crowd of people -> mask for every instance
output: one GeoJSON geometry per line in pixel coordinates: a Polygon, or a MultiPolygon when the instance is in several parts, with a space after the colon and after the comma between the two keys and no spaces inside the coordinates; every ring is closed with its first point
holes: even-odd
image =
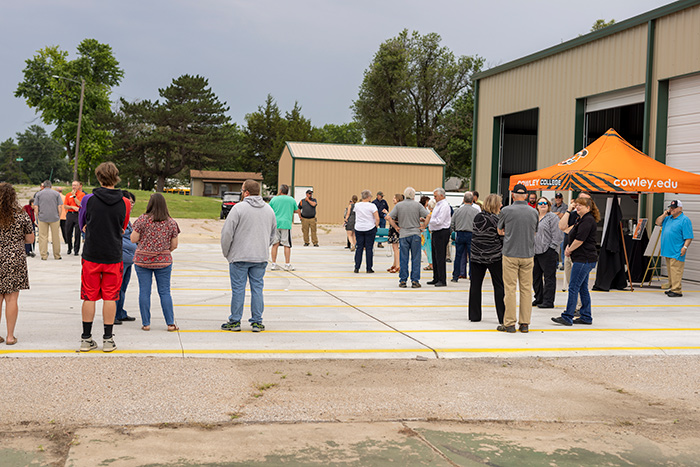
{"type": "MultiPolygon", "coordinates": [[[[512,190],[512,202],[504,208],[501,195],[489,194],[482,203],[477,192],[465,192],[462,204],[456,209],[448,204],[444,188],[435,188],[432,199],[424,196],[416,202],[416,191],[411,187],[394,196],[391,210],[380,191],[374,201],[369,189],[352,198],[343,217],[350,247],[354,252],[354,273],[359,273],[364,258],[366,273],[374,273],[373,250],[379,228],[389,225],[387,240],[394,252],[394,262],[387,272],[399,274],[398,287],[421,288],[421,251],[425,251],[433,278],[425,283],[437,287],[447,287],[447,266],[451,240],[456,247],[451,282],[469,278],[468,319],[474,323],[482,320],[482,289],[487,270],[493,285],[498,331],[529,333],[532,307],[554,308],[557,272],[560,263],[564,266],[568,295],[565,311],[551,319],[557,325],[592,325],[593,319],[587,279],[597,262],[596,234],[600,213],[590,194],[583,192],[566,206],[561,193],[555,194],[554,202],[529,192],[519,183],[512,190]]],[[[111,162],[101,163],[95,171],[100,187],[85,195],[80,181],[73,181],[71,193],[63,198],[48,179],[27,206],[20,207],[13,186],[0,182],[0,318],[4,304],[8,335],[0,340],[8,345],[16,344],[17,301],[20,290],[29,289],[27,255],[32,257],[36,223],[38,227],[40,259],[48,260],[48,235],[51,231],[53,259],[61,260],[59,234],[62,209],[66,212],[65,231],[70,233],[61,237],[68,245],[68,252],[78,255],[82,244],[81,295],[82,332],[79,351],[87,352],[99,347],[91,335],[97,301],[103,300],[103,352],[116,350],[112,326],[136,320],[124,310],[124,300],[133,267],[139,282],[139,308],[143,331],[151,330],[151,291],[154,278],[168,332],[177,331],[170,285],[173,260],[171,252],[177,248],[180,229],[170,215],[165,198],[159,192],[151,195],[145,212],[132,224],[129,218],[136,199],[132,192],[115,188],[120,180],[117,167],[111,162]]],[[[247,179],[242,186],[242,199],[229,212],[221,232],[221,251],[228,261],[232,294],[229,318],[220,328],[227,331],[240,331],[247,283],[251,291],[251,315],[249,322],[253,332],[263,331],[263,281],[270,256],[272,270],[294,271],[291,261],[293,215],[300,214],[305,246],[319,246],[316,231],[316,200],[311,189],[299,204],[289,194],[289,187],[283,184],[269,205],[262,199],[260,183],[247,179]],[[284,249],[284,267],[276,263],[280,243],[284,249]]],[[[683,214],[681,200],[674,200],[655,223],[662,227],[661,254],[668,261],[669,277],[666,294],[670,297],[682,297],[681,281],[685,256],[693,237],[691,220],[683,214]]]]}

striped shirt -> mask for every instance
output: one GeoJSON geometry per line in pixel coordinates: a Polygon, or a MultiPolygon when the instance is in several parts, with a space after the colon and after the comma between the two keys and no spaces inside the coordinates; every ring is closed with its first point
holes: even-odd
{"type": "Polygon", "coordinates": [[[544,253],[550,248],[558,251],[564,236],[563,232],[558,228],[559,218],[554,212],[547,212],[539,221],[537,231],[535,235],[535,243],[534,250],[535,254],[540,254],[544,253]]]}

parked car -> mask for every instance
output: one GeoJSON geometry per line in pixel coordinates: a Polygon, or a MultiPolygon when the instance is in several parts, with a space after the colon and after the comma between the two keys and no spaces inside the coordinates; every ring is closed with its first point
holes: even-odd
{"type": "Polygon", "coordinates": [[[220,219],[225,219],[233,206],[241,200],[241,192],[224,192],[222,198],[222,204],[221,208],[220,219]]]}

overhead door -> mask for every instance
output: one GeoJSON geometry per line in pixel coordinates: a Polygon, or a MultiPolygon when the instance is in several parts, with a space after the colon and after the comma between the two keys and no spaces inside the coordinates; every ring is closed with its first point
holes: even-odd
{"type": "MultiPolygon", "coordinates": [[[[700,174],[700,75],[693,76],[671,80],[669,84],[668,125],[666,164],[679,169],[700,174]]],[[[665,194],[666,207],[672,199],[680,199],[683,204],[683,211],[691,220],[693,224],[695,241],[688,250],[686,261],[684,279],[700,281],[700,195],[665,194]]]]}

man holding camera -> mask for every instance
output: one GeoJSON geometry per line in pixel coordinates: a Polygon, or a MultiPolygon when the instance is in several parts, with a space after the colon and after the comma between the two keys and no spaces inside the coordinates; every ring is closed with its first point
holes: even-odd
{"type": "Polygon", "coordinates": [[[688,248],[692,241],[693,237],[693,229],[691,220],[683,213],[683,203],[679,200],[673,200],[669,205],[667,210],[656,219],[655,224],[662,227],[662,231],[660,241],[660,255],[666,258],[670,288],[665,292],[668,297],[682,297],[682,289],[681,282],[683,275],[686,255],[688,248]]]}

